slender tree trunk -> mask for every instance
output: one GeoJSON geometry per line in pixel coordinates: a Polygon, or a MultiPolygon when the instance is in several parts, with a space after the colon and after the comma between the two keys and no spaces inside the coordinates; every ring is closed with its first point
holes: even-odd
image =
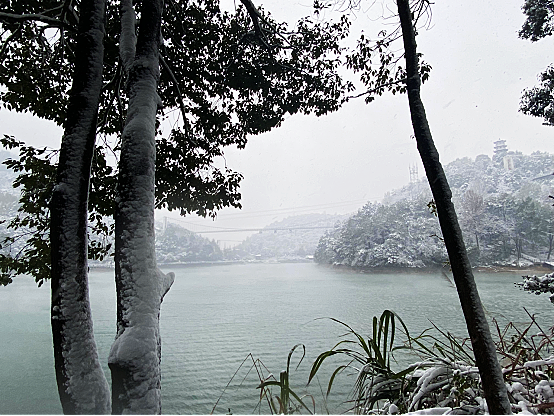
{"type": "Polygon", "coordinates": [[[517,260],[517,266],[520,267],[520,262],[522,251],[523,240],[521,237],[517,236],[514,239],[516,252],[517,260]]]}
{"type": "MultiPolygon", "coordinates": [[[[129,107],[122,137],[115,226],[116,238],[115,254],[117,298],[117,336],[110,353],[109,364],[112,375],[112,410],[113,414],[128,413],[161,414],[161,343],[159,329],[159,317],[161,301],[173,281],[173,274],[165,275],[158,271],[155,258],[154,221],[155,143],[156,113],[160,99],[157,93],[157,86],[159,75],[159,49],[162,0],[143,0],[135,54],[128,54],[133,60],[129,67],[128,80],[129,107]]],[[[131,33],[122,33],[122,39],[132,39],[131,33]]],[[[122,26],[123,31],[130,30],[131,26],[122,26]]]]}
{"type": "Polygon", "coordinates": [[[95,140],[98,105],[102,84],[104,24],[105,12],[105,0],[83,0],[80,5],[80,16],[79,33],[76,51],[75,69],[60,153],[56,185],[54,189],[50,208],[51,216],[51,278],[52,300],[51,317],[56,375],[59,394],[64,414],[101,414],[110,412],[110,398],[109,387],[99,361],[94,337],[88,291],[87,241],[87,212],[90,171],[95,140]]]}
{"type": "Polygon", "coordinates": [[[413,126],[417,144],[433,194],[442,231],[467,327],[471,340],[476,361],[480,373],[484,391],[490,414],[510,414],[511,410],[501,370],[497,359],[496,350],[482,306],[474,279],[454,207],[451,200],[451,192],[439,159],[439,155],[434,145],[423,104],[420,97],[420,81],[415,37],[409,0],[397,0],[398,9],[403,35],[406,63],[408,97],[413,126]]]}

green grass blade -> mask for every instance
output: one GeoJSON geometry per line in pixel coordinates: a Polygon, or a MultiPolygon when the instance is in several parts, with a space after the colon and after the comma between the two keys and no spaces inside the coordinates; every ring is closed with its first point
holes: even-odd
{"type": "Polygon", "coordinates": [[[334,370],[330,378],[327,389],[326,396],[329,396],[335,377],[339,374],[345,369],[350,367],[350,364],[345,364],[347,365],[341,365],[334,370]]]}

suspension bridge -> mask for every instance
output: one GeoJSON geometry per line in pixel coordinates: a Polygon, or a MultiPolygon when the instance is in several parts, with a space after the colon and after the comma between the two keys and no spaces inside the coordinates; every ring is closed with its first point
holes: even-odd
{"type": "Polygon", "coordinates": [[[243,233],[288,232],[333,229],[335,226],[336,219],[331,219],[327,222],[324,220],[301,222],[284,226],[248,227],[248,223],[251,219],[259,224],[259,222],[253,219],[263,217],[273,218],[270,221],[275,223],[276,218],[281,218],[285,216],[296,216],[304,214],[315,214],[324,210],[333,210],[338,209],[342,210],[352,208],[353,211],[368,201],[364,198],[359,200],[342,201],[323,204],[285,208],[281,208],[258,211],[231,213],[218,216],[218,221],[231,221],[235,222],[236,226],[223,226],[209,225],[204,221],[181,219],[170,217],[163,217],[163,230],[167,227],[168,222],[178,224],[179,226],[197,234],[202,234],[243,233]]]}
{"type": "Polygon", "coordinates": [[[331,229],[335,228],[335,224],[319,225],[312,226],[308,224],[304,225],[284,227],[274,227],[252,228],[238,228],[224,227],[210,226],[202,224],[197,224],[175,219],[174,218],[164,217],[164,230],[167,226],[167,222],[171,222],[178,223],[181,227],[198,234],[226,233],[247,232],[275,232],[284,231],[291,232],[299,230],[331,229]]]}

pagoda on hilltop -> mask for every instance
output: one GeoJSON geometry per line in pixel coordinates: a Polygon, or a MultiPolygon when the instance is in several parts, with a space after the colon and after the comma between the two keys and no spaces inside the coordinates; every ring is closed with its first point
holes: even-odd
{"type": "Polygon", "coordinates": [[[508,148],[505,140],[500,139],[494,142],[494,147],[493,160],[498,161],[502,161],[505,170],[514,170],[514,162],[512,156],[508,154],[508,148]]]}
{"type": "Polygon", "coordinates": [[[506,144],[506,140],[498,139],[500,140],[495,141],[494,144],[494,148],[493,159],[502,159],[508,152],[508,148],[506,144]]]}

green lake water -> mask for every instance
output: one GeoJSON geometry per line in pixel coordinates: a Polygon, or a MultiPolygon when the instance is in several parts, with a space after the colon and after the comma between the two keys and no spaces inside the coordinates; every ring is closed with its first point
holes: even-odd
{"type": "MultiPolygon", "coordinates": [[[[317,381],[306,390],[307,375],[315,356],[337,343],[345,328],[324,317],[336,318],[369,335],[372,317],[390,308],[402,317],[413,335],[431,326],[430,320],[443,329],[459,335],[467,334],[456,292],[439,273],[366,274],[328,268],[309,263],[295,264],[272,264],[259,263],[173,268],[177,280],[163,302],[161,315],[163,412],[170,414],[209,414],[226,385],[248,354],[259,360],[276,376],[286,367],[287,354],[294,345],[301,343],[306,346],[306,357],[298,369],[290,374],[294,390],[314,395],[317,413],[343,411],[354,378],[345,376],[337,381],[327,403],[317,381]]],[[[0,289],[0,414],[61,414],[55,381],[49,319],[49,284],[39,289],[29,277],[18,277],[12,285],[0,289]]],[[[524,308],[538,315],[545,325],[551,321],[554,309],[546,296],[533,296],[514,287],[522,273],[477,273],[476,277],[482,300],[487,312],[502,322],[528,320],[524,308]]],[[[90,293],[99,354],[108,376],[107,357],[115,332],[115,299],[113,270],[92,270],[90,277],[90,293]]],[[[250,414],[258,412],[259,379],[246,362],[221,398],[214,413],[250,414]]],[[[328,365],[318,379],[324,390],[333,365],[328,365]]],[[[294,354],[293,361],[295,365],[301,354],[294,354]]]]}

